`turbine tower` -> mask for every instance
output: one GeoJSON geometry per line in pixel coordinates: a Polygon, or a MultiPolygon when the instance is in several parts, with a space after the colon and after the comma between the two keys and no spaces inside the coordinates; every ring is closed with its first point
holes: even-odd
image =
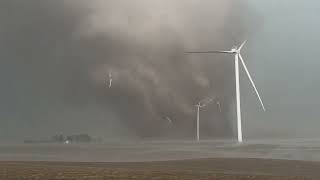
{"type": "Polygon", "coordinates": [[[234,46],[231,50],[227,51],[200,51],[186,52],[189,53],[216,53],[233,54],[235,58],[235,70],[236,90],[236,97],[237,117],[237,128],[238,138],[238,142],[242,142],[243,141],[242,134],[241,113],[240,102],[240,93],[239,74],[239,59],[240,59],[246,73],[252,85],[259,100],[263,110],[265,111],[265,108],[259,93],[250,74],[242,57],[240,53],[243,46],[245,45],[246,41],[245,41],[238,47],[234,46]]]}
{"type": "Polygon", "coordinates": [[[197,108],[197,140],[199,143],[199,138],[200,138],[199,134],[199,130],[200,116],[200,108],[204,107],[209,104],[212,100],[211,98],[209,99],[204,99],[198,102],[199,103],[195,105],[197,108]]]}

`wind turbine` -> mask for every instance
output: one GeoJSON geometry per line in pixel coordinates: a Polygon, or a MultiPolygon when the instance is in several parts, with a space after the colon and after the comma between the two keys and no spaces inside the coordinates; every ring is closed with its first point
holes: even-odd
{"type": "Polygon", "coordinates": [[[243,141],[242,134],[241,115],[240,100],[240,93],[239,74],[239,59],[240,59],[246,73],[252,85],[259,100],[263,110],[265,111],[265,108],[259,93],[250,74],[242,57],[240,53],[243,46],[245,45],[246,41],[245,41],[238,47],[234,46],[231,50],[227,51],[200,51],[186,52],[189,53],[216,53],[233,54],[235,57],[235,70],[236,90],[236,96],[237,116],[237,128],[238,138],[238,142],[242,142],[243,141]]]}
{"type": "Polygon", "coordinates": [[[200,113],[200,108],[204,107],[209,104],[212,100],[211,98],[209,99],[204,99],[198,102],[199,103],[195,105],[197,108],[197,141],[199,141],[199,129],[200,113]]]}

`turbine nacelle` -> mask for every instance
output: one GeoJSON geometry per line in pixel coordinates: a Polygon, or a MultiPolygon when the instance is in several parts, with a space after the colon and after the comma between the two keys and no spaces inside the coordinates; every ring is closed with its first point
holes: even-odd
{"type": "Polygon", "coordinates": [[[239,51],[237,46],[233,46],[231,50],[229,51],[232,53],[240,53],[240,51],[239,51]]]}

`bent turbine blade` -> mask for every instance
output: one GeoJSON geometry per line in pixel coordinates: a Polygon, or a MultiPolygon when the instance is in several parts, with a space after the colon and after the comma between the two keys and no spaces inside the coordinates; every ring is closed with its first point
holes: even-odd
{"type": "Polygon", "coordinates": [[[240,53],[239,55],[240,59],[243,66],[252,85],[257,95],[261,105],[264,111],[266,111],[263,103],[259,93],[250,74],[242,57],[240,53]]]}
{"type": "Polygon", "coordinates": [[[244,45],[246,44],[247,40],[245,40],[240,46],[238,49],[239,50],[241,50],[244,45]]]}

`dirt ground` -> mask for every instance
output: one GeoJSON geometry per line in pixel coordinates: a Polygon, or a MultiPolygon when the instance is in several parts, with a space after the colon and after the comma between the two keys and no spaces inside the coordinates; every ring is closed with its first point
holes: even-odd
{"type": "Polygon", "coordinates": [[[179,180],[195,179],[199,180],[202,179],[213,180],[215,179],[224,180],[281,180],[320,179],[320,162],[293,161],[283,160],[244,159],[218,158],[213,159],[206,159],[156,162],[141,162],[119,163],[102,163],[58,162],[0,162],[0,179],[16,180],[25,179],[71,179],[78,180],[86,179],[90,180],[115,179],[149,180],[150,179],[174,179],[179,180]]]}

